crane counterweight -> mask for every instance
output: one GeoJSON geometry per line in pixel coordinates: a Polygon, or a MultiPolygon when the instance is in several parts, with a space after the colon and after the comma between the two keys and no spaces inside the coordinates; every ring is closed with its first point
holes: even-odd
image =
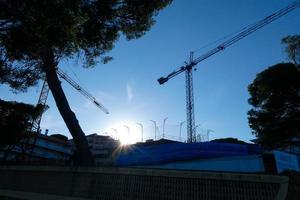
{"type": "Polygon", "coordinates": [[[168,78],[166,78],[162,77],[158,79],[159,84],[161,85],[168,81],[168,78]]]}

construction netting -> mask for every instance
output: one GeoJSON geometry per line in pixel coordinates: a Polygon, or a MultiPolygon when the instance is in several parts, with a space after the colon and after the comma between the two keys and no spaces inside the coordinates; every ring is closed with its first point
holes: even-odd
{"type": "Polygon", "coordinates": [[[236,144],[216,142],[203,142],[199,143],[174,143],[146,145],[131,145],[130,147],[126,148],[119,154],[116,162],[117,166],[123,166],[146,165],[166,163],[174,161],[183,161],[203,158],[204,159],[222,157],[245,156],[249,155],[260,154],[263,152],[263,148],[257,145],[245,144],[236,144]]]}

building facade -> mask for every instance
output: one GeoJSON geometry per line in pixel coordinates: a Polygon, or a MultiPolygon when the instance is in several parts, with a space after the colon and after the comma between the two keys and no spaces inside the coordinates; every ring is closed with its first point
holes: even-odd
{"type": "Polygon", "coordinates": [[[72,153],[73,154],[71,146],[68,142],[68,140],[53,136],[49,136],[41,134],[30,134],[26,139],[21,140],[19,144],[10,145],[0,150],[0,158],[2,161],[15,162],[26,163],[49,164],[65,164],[70,161],[72,153]]]}
{"type": "MultiPolygon", "coordinates": [[[[109,136],[101,135],[95,133],[86,136],[90,150],[95,159],[95,163],[96,165],[100,165],[109,166],[114,165],[115,161],[115,157],[117,153],[120,146],[120,141],[116,140],[109,136]]],[[[72,139],[68,142],[73,146],[73,150],[75,150],[75,146],[73,141],[72,139]]]]}

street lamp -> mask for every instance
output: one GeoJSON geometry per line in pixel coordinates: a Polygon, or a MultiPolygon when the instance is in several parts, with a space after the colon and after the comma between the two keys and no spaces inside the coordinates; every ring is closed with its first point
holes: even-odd
{"type": "Polygon", "coordinates": [[[156,121],[152,120],[149,121],[153,122],[154,126],[155,139],[156,141],[156,136],[157,130],[156,121]]]}
{"type": "Polygon", "coordinates": [[[167,116],[165,119],[164,117],[163,124],[163,139],[165,135],[165,125],[166,121],[168,118],[167,116]]]}
{"type": "Polygon", "coordinates": [[[117,129],[113,128],[111,128],[115,133],[116,140],[118,137],[118,133],[117,129]]]}
{"type": "MultiPolygon", "coordinates": [[[[194,130],[195,136],[192,137],[196,137],[197,133],[197,128],[200,127],[200,124],[199,124],[195,126],[195,132],[194,130]]],[[[192,141],[196,141],[196,138],[193,138],[192,141]]],[[[200,143],[201,141],[201,135],[200,137],[200,143]]]]}
{"type": "Polygon", "coordinates": [[[130,127],[126,125],[124,125],[125,129],[126,127],[128,132],[128,138],[130,134],[130,127]]]}
{"type": "Polygon", "coordinates": [[[214,132],[214,130],[208,129],[207,130],[207,141],[209,141],[209,133],[214,132]]]}
{"type": "Polygon", "coordinates": [[[182,121],[180,124],[180,129],[179,136],[179,140],[182,141],[181,135],[182,131],[182,127],[185,122],[186,121],[182,121]]]}
{"type": "Polygon", "coordinates": [[[141,127],[141,140],[143,143],[143,124],[141,123],[135,123],[141,127]]]}

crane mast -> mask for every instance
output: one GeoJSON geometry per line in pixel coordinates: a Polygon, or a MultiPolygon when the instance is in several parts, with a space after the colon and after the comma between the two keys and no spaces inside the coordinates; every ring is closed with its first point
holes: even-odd
{"type": "Polygon", "coordinates": [[[38,101],[37,106],[42,106],[43,108],[41,109],[44,109],[42,113],[35,118],[32,122],[31,132],[34,133],[39,133],[40,131],[40,124],[42,116],[42,114],[47,108],[45,107],[49,92],[49,89],[47,81],[44,81],[42,87],[42,88],[38,101]]]}
{"type": "MultiPolygon", "coordinates": [[[[192,67],[188,67],[185,72],[186,78],[186,101],[187,119],[187,141],[188,143],[195,142],[196,138],[194,137],[196,136],[195,129],[195,124],[194,109],[194,105],[193,86],[193,78],[192,67]]],[[[191,65],[193,61],[193,52],[191,52],[190,55],[190,62],[189,64],[191,65]]]]}
{"type": "Polygon", "coordinates": [[[207,52],[199,57],[193,60],[193,53],[191,53],[190,60],[187,64],[180,67],[165,77],[162,77],[158,79],[159,84],[163,84],[172,78],[183,72],[187,73],[186,74],[186,101],[187,123],[187,142],[191,143],[192,142],[196,142],[195,124],[194,115],[194,107],[193,86],[192,69],[194,69],[198,63],[208,58],[230,46],[249,35],[269,24],[279,18],[283,16],[292,11],[300,6],[300,0],[297,0],[290,4],[286,7],[270,15],[259,21],[253,25],[245,27],[241,31],[231,38],[220,44],[216,47],[207,52]]]}

